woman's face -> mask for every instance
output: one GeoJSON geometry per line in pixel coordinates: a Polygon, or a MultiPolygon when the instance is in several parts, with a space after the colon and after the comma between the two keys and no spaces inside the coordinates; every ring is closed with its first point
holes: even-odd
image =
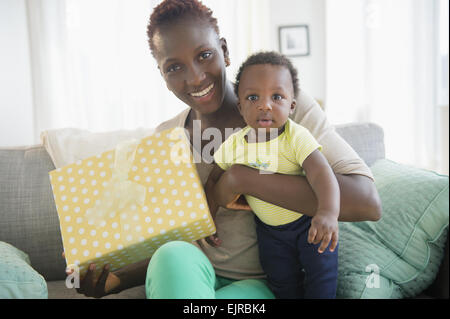
{"type": "Polygon", "coordinates": [[[210,25],[197,19],[183,19],[169,26],[162,26],[155,34],[153,38],[155,46],[155,55],[160,71],[164,78],[167,86],[178,98],[195,110],[203,114],[213,113],[219,109],[224,99],[226,82],[225,59],[228,53],[225,39],[219,39],[217,34],[210,25]]]}

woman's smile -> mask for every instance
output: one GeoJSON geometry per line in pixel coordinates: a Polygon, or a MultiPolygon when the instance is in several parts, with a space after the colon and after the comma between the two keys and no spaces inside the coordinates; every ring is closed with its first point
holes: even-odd
{"type": "Polygon", "coordinates": [[[211,99],[215,91],[214,88],[215,87],[214,83],[209,84],[206,88],[202,90],[189,93],[190,96],[197,102],[203,103],[205,102],[209,102],[211,99]]]}

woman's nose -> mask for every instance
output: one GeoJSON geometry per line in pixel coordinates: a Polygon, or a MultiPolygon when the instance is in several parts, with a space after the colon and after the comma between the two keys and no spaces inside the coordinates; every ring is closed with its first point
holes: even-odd
{"type": "Polygon", "coordinates": [[[206,76],[202,69],[200,67],[193,65],[195,66],[190,67],[189,70],[187,78],[187,84],[191,86],[198,86],[202,84],[203,83],[206,76]]]}

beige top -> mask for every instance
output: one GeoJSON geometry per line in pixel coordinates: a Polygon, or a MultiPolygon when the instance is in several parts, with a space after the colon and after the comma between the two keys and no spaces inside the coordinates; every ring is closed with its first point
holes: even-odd
{"type": "MultiPolygon", "coordinates": [[[[217,275],[224,277],[235,279],[264,278],[265,276],[259,262],[257,239],[253,212],[228,210],[221,207],[217,213],[216,223],[222,243],[220,247],[212,247],[203,240],[200,241],[199,246],[209,259],[214,267],[217,275]]],[[[299,124],[307,128],[323,147],[323,153],[329,162],[335,173],[344,174],[358,174],[367,176],[373,180],[372,172],[357,154],[335,131],[333,126],[328,122],[324,113],[315,100],[305,93],[301,91],[297,100],[297,106],[290,118],[299,124]]],[[[159,125],[155,130],[159,132],[174,127],[184,127],[190,108],[187,108],[175,117],[159,125]]],[[[204,185],[213,166],[203,162],[195,164],[201,180],[204,185]]]]}

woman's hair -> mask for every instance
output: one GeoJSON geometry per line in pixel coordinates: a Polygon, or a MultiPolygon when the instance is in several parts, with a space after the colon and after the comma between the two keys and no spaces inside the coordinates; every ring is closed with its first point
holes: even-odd
{"type": "Polygon", "coordinates": [[[237,97],[240,79],[243,71],[246,67],[253,65],[259,65],[266,64],[282,66],[286,67],[289,71],[291,75],[294,92],[294,97],[297,98],[299,91],[299,87],[298,72],[287,57],[279,53],[272,51],[268,52],[261,52],[251,55],[240,67],[238,71],[234,85],[234,90],[237,97]]]}
{"type": "Polygon", "coordinates": [[[210,25],[219,36],[219,30],[217,22],[217,19],[212,16],[212,11],[198,0],[165,0],[155,7],[150,17],[150,20],[147,29],[148,40],[151,52],[155,57],[155,47],[153,41],[153,37],[155,33],[161,26],[170,24],[177,20],[185,17],[198,18],[210,24],[210,25]]]}

